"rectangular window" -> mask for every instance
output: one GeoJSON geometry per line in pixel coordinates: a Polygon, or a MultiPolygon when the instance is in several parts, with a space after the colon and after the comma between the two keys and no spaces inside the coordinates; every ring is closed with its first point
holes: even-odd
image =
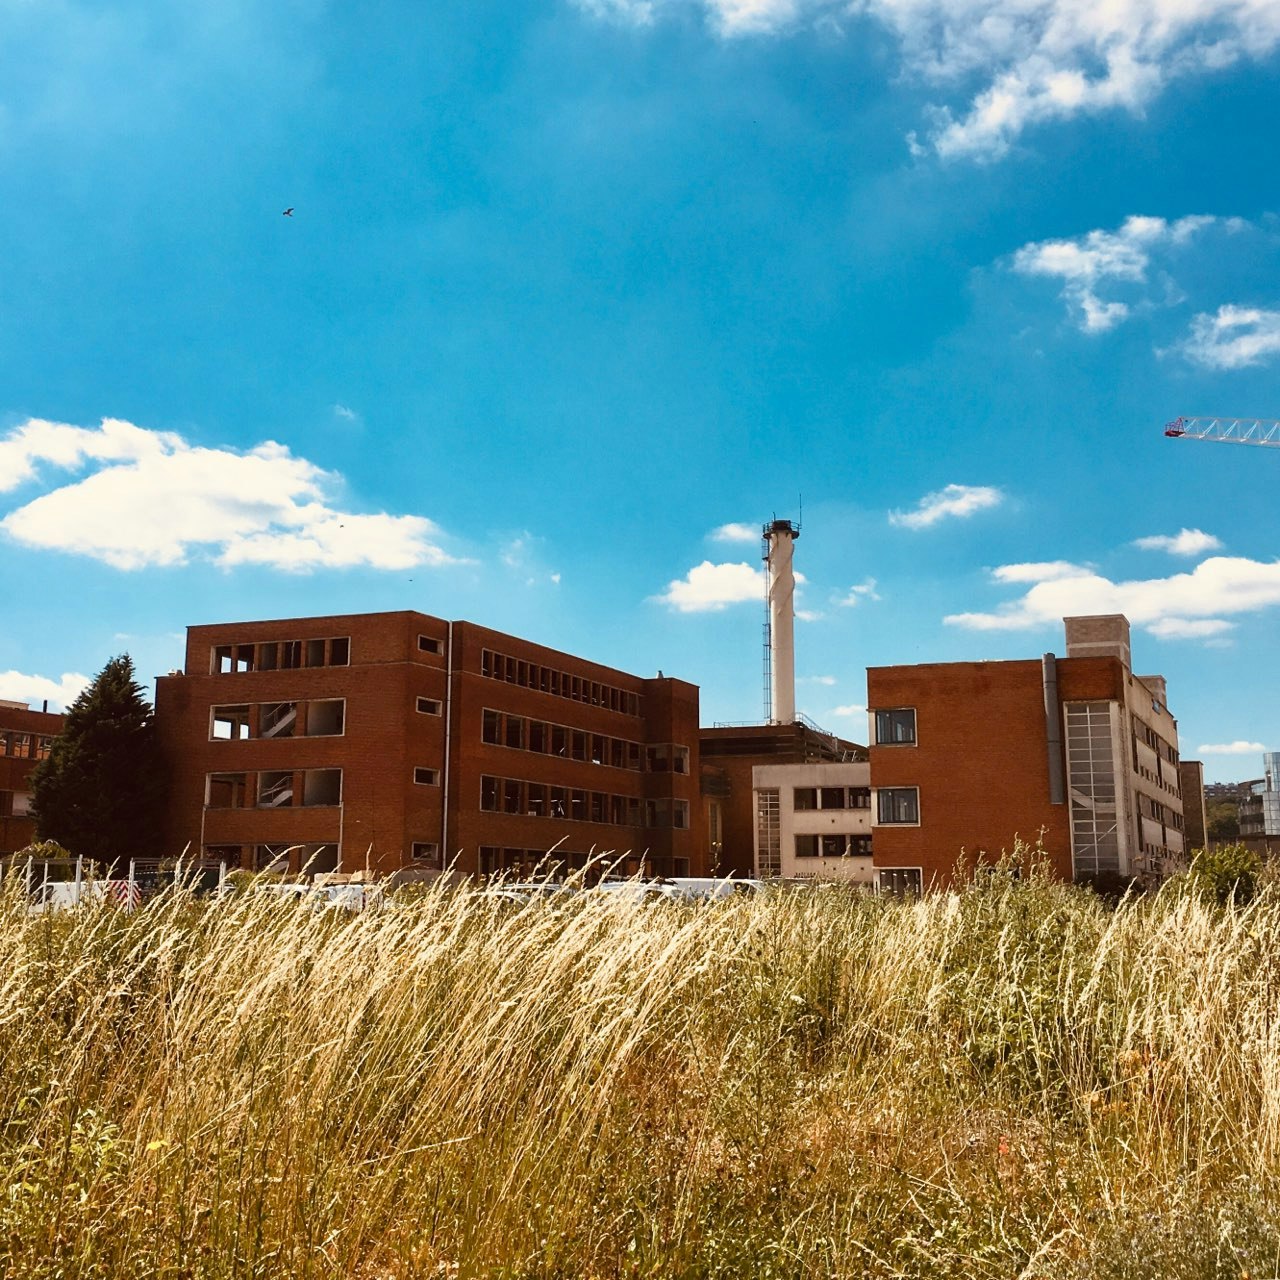
{"type": "Polygon", "coordinates": [[[548,789],[545,784],[529,783],[527,787],[527,810],[530,816],[545,817],[548,813],[548,800],[547,795],[548,789]]]}
{"type": "Polygon", "coordinates": [[[877,745],[889,745],[912,744],[916,743],[916,716],[914,708],[894,708],[875,711],[875,739],[877,745]]]}
{"type": "Polygon", "coordinates": [[[649,773],[664,773],[670,771],[669,749],[664,743],[659,745],[649,746],[646,751],[646,768],[649,773]]]}
{"type": "Polygon", "coordinates": [[[872,841],[870,835],[849,835],[849,856],[868,857],[872,856],[872,841]]]}
{"type": "Polygon", "coordinates": [[[216,773],[208,775],[206,785],[206,807],[219,809],[246,807],[247,775],[243,773],[216,773]]]}
{"type": "Polygon", "coordinates": [[[823,787],[820,793],[820,801],[822,810],[841,809],[846,808],[847,789],[843,787],[823,787]]]}
{"type": "Polygon", "coordinates": [[[27,759],[31,753],[31,735],[27,733],[20,733],[16,732],[11,735],[11,743],[8,754],[21,759],[27,759]]]}
{"type": "Polygon", "coordinates": [[[549,726],[544,722],[532,720],[529,724],[529,738],[528,747],[530,751],[545,754],[549,749],[549,726]]]}
{"type": "Polygon", "coordinates": [[[344,734],[345,704],[342,699],[327,699],[306,703],[306,736],[340,736],[344,734]]]}
{"type": "Polygon", "coordinates": [[[601,735],[592,734],[591,739],[590,758],[592,763],[599,765],[606,763],[606,739],[601,735]]]}
{"type": "Polygon", "coordinates": [[[570,819],[576,821],[586,821],[588,814],[587,792],[580,789],[571,789],[570,794],[570,819]]]}
{"type": "Polygon", "coordinates": [[[793,808],[797,811],[811,811],[817,809],[817,789],[812,787],[798,787],[793,789],[793,808]]]}
{"type": "Polygon", "coordinates": [[[424,697],[418,697],[416,700],[416,709],[418,713],[434,716],[440,716],[442,713],[442,704],[441,700],[424,697]]]}
{"type": "Polygon", "coordinates": [[[51,736],[43,735],[37,736],[36,749],[36,759],[40,760],[48,758],[51,752],[53,741],[51,736]]]}
{"type": "Polygon", "coordinates": [[[256,657],[257,669],[261,671],[277,670],[279,663],[279,645],[275,642],[258,644],[256,657]]]}
{"type": "Polygon", "coordinates": [[[293,641],[282,642],[279,648],[280,664],[281,669],[296,669],[302,666],[302,652],[301,641],[293,641]]]}
{"type": "Polygon", "coordinates": [[[846,852],[846,837],[842,834],[825,834],[820,837],[821,857],[843,857],[846,852]]]}
{"type": "Polygon", "coordinates": [[[848,807],[852,809],[869,809],[871,805],[871,795],[869,787],[851,787],[848,791],[848,807]]]}
{"type": "Polygon", "coordinates": [[[233,741],[246,740],[250,737],[249,705],[236,705],[234,706],[216,706],[211,709],[211,740],[233,741]]]}
{"type": "Polygon", "coordinates": [[[498,808],[498,780],[490,776],[481,776],[481,785],[480,807],[483,812],[496,812],[498,808]]]}
{"type": "Polygon", "coordinates": [[[414,767],[414,784],[432,786],[439,785],[440,776],[438,769],[426,767],[414,767]]]}
{"type": "Polygon", "coordinates": [[[551,754],[565,759],[568,755],[568,731],[565,727],[558,725],[551,725],[551,754]]]}
{"type": "Polygon", "coordinates": [[[899,896],[919,896],[922,891],[922,874],[920,868],[883,868],[878,871],[878,891],[899,896]]]}
{"type": "Polygon", "coordinates": [[[483,649],[481,656],[481,675],[487,678],[492,678],[494,674],[494,654],[489,649],[483,649]]]}
{"type": "Polygon", "coordinates": [[[565,788],[553,786],[549,788],[550,800],[550,816],[554,818],[567,819],[568,815],[568,794],[565,788]]]}
{"type": "Polygon", "coordinates": [[[684,800],[673,800],[672,805],[672,825],[675,829],[686,830],[689,826],[689,802],[684,800]]]}
{"type": "Polygon", "coordinates": [[[519,780],[506,779],[502,785],[502,812],[509,814],[520,814],[523,810],[522,784],[519,780]]]}
{"type": "Polygon", "coordinates": [[[585,761],[587,757],[588,736],[585,732],[574,730],[570,734],[571,748],[571,756],[574,760],[585,761]]]}
{"type": "Polygon", "coordinates": [[[12,817],[27,817],[31,814],[32,806],[32,793],[23,791],[12,792],[12,817]]]}
{"type": "Polygon", "coordinates": [[[304,806],[336,806],[341,804],[341,793],[342,771],[338,769],[309,769],[303,773],[303,797],[302,802],[304,806]]]}
{"type": "Polygon", "coordinates": [[[525,741],[525,720],[520,716],[507,715],[505,723],[505,745],[510,748],[523,749],[525,741]]]}
{"type": "Polygon", "coordinates": [[[325,639],[310,639],[305,642],[305,665],[310,668],[325,666],[325,639]]]}
{"type": "Polygon", "coordinates": [[[421,634],[418,634],[418,649],[422,652],[434,655],[440,655],[443,651],[443,644],[441,640],[421,634]]]}
{"type": "Polygon", "coordinates": [[[499,745],[501,741],[501,717],[497,711],[485,709],[482,716],[482,739],[484,743],[492,745],[499,745]]]}
{"type": "Polygon", "coordinates": [[[917,824],[919,820],[918,788],[912,787],[902,788],[882,788],[878,790],[878,820],[880,824],[917,824]]]}
{"type": "Polygon", "coordinates": [[[590,821],[597,823],[602,823],[606,822],[607,807],[605,794],[596,792],[590,792],[590,821]]]}
{"type": "Polygon", "coordinates": [[[815,857],[819,856],[819,837],[815,834],[798,834],[794,837],[795,843],[795,857],[800,858],[815,857]]]}
{"type": "Polygon", "coordinates": [[[290,771],[266,771],[258,774],[257,807],[262,808],[290,807],[293,803],[294,791],[294,774],[290,771]]]}
{"type": "Polygon", "coordinates": [[[329,664],[333,666],[347,666],[350,662],[350,637],[339,637],[330,640],[330,647],[329,664]]]}
{"type": "Polygon", "coordinates": [[[441,869],[441,862],[438,842],[413,842],[411,846],[411,857],[414,862],[435,869],[441,869]]]}
{"type": "Polygon", "coordinates": [[[266,739],[277,738],[286,738],[294,736],[297,718],[297,702],[292,702],[261,704],[259,715],[259,736],[266,739]]]}

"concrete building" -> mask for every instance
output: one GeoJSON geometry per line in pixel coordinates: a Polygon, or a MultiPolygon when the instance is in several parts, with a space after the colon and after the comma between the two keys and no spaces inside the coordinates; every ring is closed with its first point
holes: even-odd
{"type": "Polygon", "coordinates": [[[1186,863],[1176,724],[1167,707],[1164,678],[1132,674],[1128,620],[1117,615],[1065,619],[1067,657],[1045,654],[1042,660],[956,663],[870,668],[868,677],[873,803],[873,859],[879,885],[910,889],[948,884],[962,851],[971,861],[1012,849],[1015,840],[1040,841],[1055,871],[1063,877],[1108,883],[1129,880],[1153,883],[1186,863]]]}
{"type": "Polygon", "coordinates": [[[24,702],[0,701],[0,856],[10,854],[31,844],[36,839],[35,822],[31,812],[30,776],[37,763],[48,756],[54,739],[62,729],[63,715],[30,709],[24,702]]]}
{"type": "Polygon", "coordinates": [[[1264,776],[1247,784],[1248,790],[1239,807],[1240,842],[1264,852],[1280,847],[1280,752],[1268,752],[1263,755],[1264,776]]]}
{"type": "Polygon", "coordinates": [[[875,880],[872,856],[872,835],[870,765],[865,762],[846,762],[754,766],[752,773],[756,809],[755,868],[757,876],[797,879],[838,879],[872,888],[875,880]]]}
{"type": "Polygon", "coordinates": [[[627,854],[623,869],[658,874],[702,874],[697,687],[672,678],[644,679],[477,626],[406,611],[189,627],[184,672],[157,680],[156,719],[172,783],[166,835],[169,851],[198,850],[203,857],[260,869],[437,871],[449,865],[471,873],[532,870],[553,848],[561,864],[580,867],[593,851],[627,854]]]}
{"type": "Polygon", "coordinates": [[[700,747],[705,828],[709,835],[708,864],[715,874],[749,876],[756,875],[757,813],[754,772],[758,767],[835,764],[866,760],[866,749],[798,719],[788,724],[720,725],[700,730],[700,747]]]}

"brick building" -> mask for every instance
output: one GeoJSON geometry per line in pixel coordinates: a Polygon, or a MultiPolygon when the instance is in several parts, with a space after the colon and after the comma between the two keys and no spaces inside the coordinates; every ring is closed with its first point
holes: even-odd
{"type": "Polygon", "coordinates": [[[36,839],[35,822],[31,814],[30,775],[37,763],[48,756],[54,739],[61,730],[64,718],[61,714],[33,710],[22,702],[0,701],[0,855],[6,855],[26,847],[36,839]]]}
{"type": "Polygon", "coordinates": [[[1046,654],[1042,660],[956,663],[869,668],[868,677],[873,799],[873,859],[880,887],[908,890],[948,883],[962,849],[972,859],[1011,849],[1016,836],[1032,844],[1039,838],[1055,870],[1063,878],[1155,882],[1185,863],[1177,726],[1166,706],[1164,678],[1131,673],[1128,620],[1115,615],[1065,619],[1067,657],[1046,654]]]}
{"type": "Polygon", "coordinates": [[[644,679],[477,626],[406,611],[189,627],[184,672],[157,680],[156,718],[172,785],[165,840],[170,851],[199,850],[203,857],[258,868],[392,872],[453,866],[466,873],[532,869],[550,850],[568,867],[581,866],[593,851],[627,854],[624,869],[659,874],[701,874],[705,843],[698,792],[698,690],[671,678],[644,679]]]}

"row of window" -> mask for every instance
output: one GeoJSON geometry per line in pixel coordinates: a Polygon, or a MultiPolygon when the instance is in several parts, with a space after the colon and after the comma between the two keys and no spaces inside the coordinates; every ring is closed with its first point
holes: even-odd
{"type": "Polygon", "coordinates": [[[41,760],[47,758],[50,753],[54,737],[47,735],[38,735],[25,732],[3,731],[0,735],[0,756],[16,758],[41,760]]]}
{"type": "Polygon", "coordinates": [[[342,736],[345,725],[345,699],[327,699],[310,701],[286,701],[212,706],[210,714],[210,739],[220,741],[235,741],[313,736],[342,736]]]}
{"type": "Polygon", "coordinates": [[[1178,764],[1178,754],[1177,750],[1156,733],[1154,729],[1134,715],[1132,719],[1134,737],[1138,740],[1144,742],[1155,751],[1162,760],[1174,765],[1178,764]]]}
{"type": "Polygon", "coordinates": [[[1160,822],[1166,826],[1171,826],[1180,831],[1183,827],[1183,816],[1175,810],[1155,799],[1142,793],[1137,793],[1137,807],[1140,814],[1160,822]]]}
{"type": "Polygon", "coordinates": [[[341,804],[342,769],[325,768],[296,771],[272,771],[209,773],[206,779],[206,807],[211,809],[274,808],[333,806],[341,804]]]}
{"type": "Polygon", "coordinates": [[[484,775],[481,779],[481,795],[480,806],[482,811],[634,827],[687,829],[689,825],[689,801],[668,798],[646,799],[484,775]]]}
{"type": "Polygon", "coordinates": [[[251,672],[350,665],[350,637],[325,637],[312,639],[233,644],[214,646],[211,652],[211,674],[241,674],[251,672]]]}
{"type": "Polygon", "coordinates": [[[482,739],[484,743],[602,765],[639,771],[643,768],[652,773],[673,773],[688,775],[690,767],[690,748],[673,744],[656,744],[643,747],[637,742],[579,730],[566,726],[485,709],[482,715],[482,739]]]}
{"type": "Polygon", "coordinates": [[[483,676],[633,716],[641,714],[639,694],[486,649],[481,653],[481,672],[483,676]]]}
{"type": "Polygon", "coordinates": [[[796,834],[795,839],[795,857],[802,858],[870,857],[872,852],[871,835],[845,834],[796,834]]]}
{"type": "Polygon", "coordinates": [[[793,789],[793,808],[797,811],[858,809],[869,809],[871,805],[871,791],[869,787],[798,787],[793,789]]]}

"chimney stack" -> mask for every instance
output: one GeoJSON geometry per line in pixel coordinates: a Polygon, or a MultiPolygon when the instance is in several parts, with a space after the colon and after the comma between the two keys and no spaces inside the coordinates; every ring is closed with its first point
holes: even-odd
{"type": "Polygon", "coordinates": [[[765,559],[767,570],[771,672],[771,722],[789,725],[795,722],[794,626],[794,597],[793,546],[800,533],[799,525],[786,520],[775,520],[763,529],[765,559]]]}

